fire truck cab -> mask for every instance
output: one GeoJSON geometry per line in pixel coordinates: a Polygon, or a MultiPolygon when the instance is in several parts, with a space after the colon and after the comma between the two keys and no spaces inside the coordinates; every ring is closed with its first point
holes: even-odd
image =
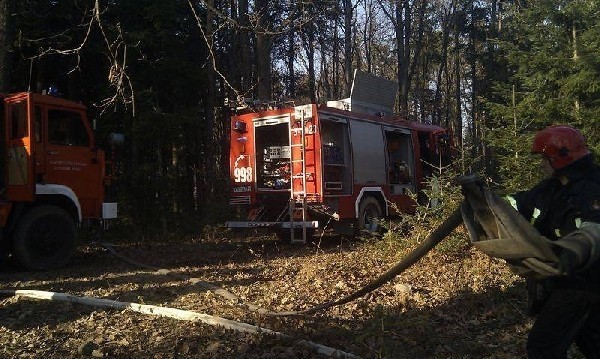
{"type": "Polygon", "coordinates": [[[43,270],[59,267],[67,263],[73,255],[76,247],[76,226],[82,223],[117,218],[117,202],[105,202],[105,190],[110,181],[105,152],[98,148],[83,105],[53,96],[25,92],[2,96],[3,115],[2,128],[3,134],[0,159],[2,163],[0,168],[3,172],[0,177],[0,245],[5,256],[9,252],[24,268],[32,270],[43,270]]]}
{"type": "Polygon", "coordinates": [[[327,106],[312,104],[259,111],[231,117],[230,166],[232,185],[230,204],[238,206],[246,216],[246,220],[226,222],[230,228],[270,227],[294,241],[305,242],[307,237],[327,223],[342,232],[344,228],[353,230],[376,230],[379,219],[396,211],[409,213],[414,210],[415,203],[410,195],[422,190],[427,177],[450,162],[450,137],[443,127],[407,121],[391,114],[396,88],[395,84],[364,74],[356,73],[351,99],[329,102],[327,106]],[[381,101],[387,98],[387,106],[381,101]]]}

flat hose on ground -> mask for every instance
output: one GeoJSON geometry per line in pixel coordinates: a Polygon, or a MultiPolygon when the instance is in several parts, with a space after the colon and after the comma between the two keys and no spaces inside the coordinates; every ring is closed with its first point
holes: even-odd
{"type": "Polygon", "coordinates": [[[442,224],[441,224],[422,242],[412,251],[399,262],[373,281],[356,291],[346,296],[334,301],[327,302],[305,310],[299,311],[272,312],[267,315],[276,316],[286,316],[311,314],[315,312],[336,306],[346,304],[371,292],[394,278],[413,265],[446,237],[457,227],[461,224],[463,220],[460,208],[456,208],[442,224]]]}

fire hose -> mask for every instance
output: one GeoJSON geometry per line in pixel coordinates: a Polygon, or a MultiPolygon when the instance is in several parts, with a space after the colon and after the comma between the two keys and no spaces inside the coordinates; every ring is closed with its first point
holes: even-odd
{"type": "Polygon", "coordinates": [[[390,281],[407,269],[413,265],[453,231],[457,227],[462,223],[462,217],[460,209],[455,209],[450,216],[429,235],[412,251],[399,262],[381,275],[366,285],[352,293],[339,299],[321,304],[305,310],[299,311],[287,311],[283,312],[269,313],[270,315],[277,316],[303,315],[312,313],[348,303],[369,293],[390,281]]]}

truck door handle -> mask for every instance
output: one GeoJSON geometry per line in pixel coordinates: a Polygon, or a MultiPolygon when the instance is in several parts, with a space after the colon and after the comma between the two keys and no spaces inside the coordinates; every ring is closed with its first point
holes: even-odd
{"type": "Polygon", "coordinates": [[[46,154],[53,155],[57,155],[61,153],[59,151],[55,151],[51,150],[46,152],[48,153],[46,154]]]}

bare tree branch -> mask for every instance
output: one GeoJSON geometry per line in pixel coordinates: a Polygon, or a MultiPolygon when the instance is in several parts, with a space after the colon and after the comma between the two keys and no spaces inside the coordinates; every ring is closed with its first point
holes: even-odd
{"type": "MultiPolygon", "coordinates": [[[[53,55],[76,56],[77,60],[76,65],[66,73],[71,73],[80,69],[81,52],[89,41],[92,30],[96,25],[102,37],[107,50],[106,54],[110,62],[110,66],[107,77],[110,87],[114,89],[114,95],[105,99],[94,105],[102,108],[101,113],[122,103],[127,107],[131,105],[132,113],[134,117],[136,112],[135,103],[135,99],[132,81],[126,71],[127,51],[127,46],[124,41],[121,27],[118,23],[116,27],[118,31],[116,38],[111,42],[102,22],[99,0],[95,0],[89,21],[85,24],[86,28],[85,34],[79,45],[73,48],[67,49],[61,49],[50,47],[43,49],[36,55],[26,58],[31,60],[41,58],[45,56],[53,55]]],[[[45,38],[25,40],[31,42],[42,42],[61,37],[65,35],[67,31],[45,38]]]]}

